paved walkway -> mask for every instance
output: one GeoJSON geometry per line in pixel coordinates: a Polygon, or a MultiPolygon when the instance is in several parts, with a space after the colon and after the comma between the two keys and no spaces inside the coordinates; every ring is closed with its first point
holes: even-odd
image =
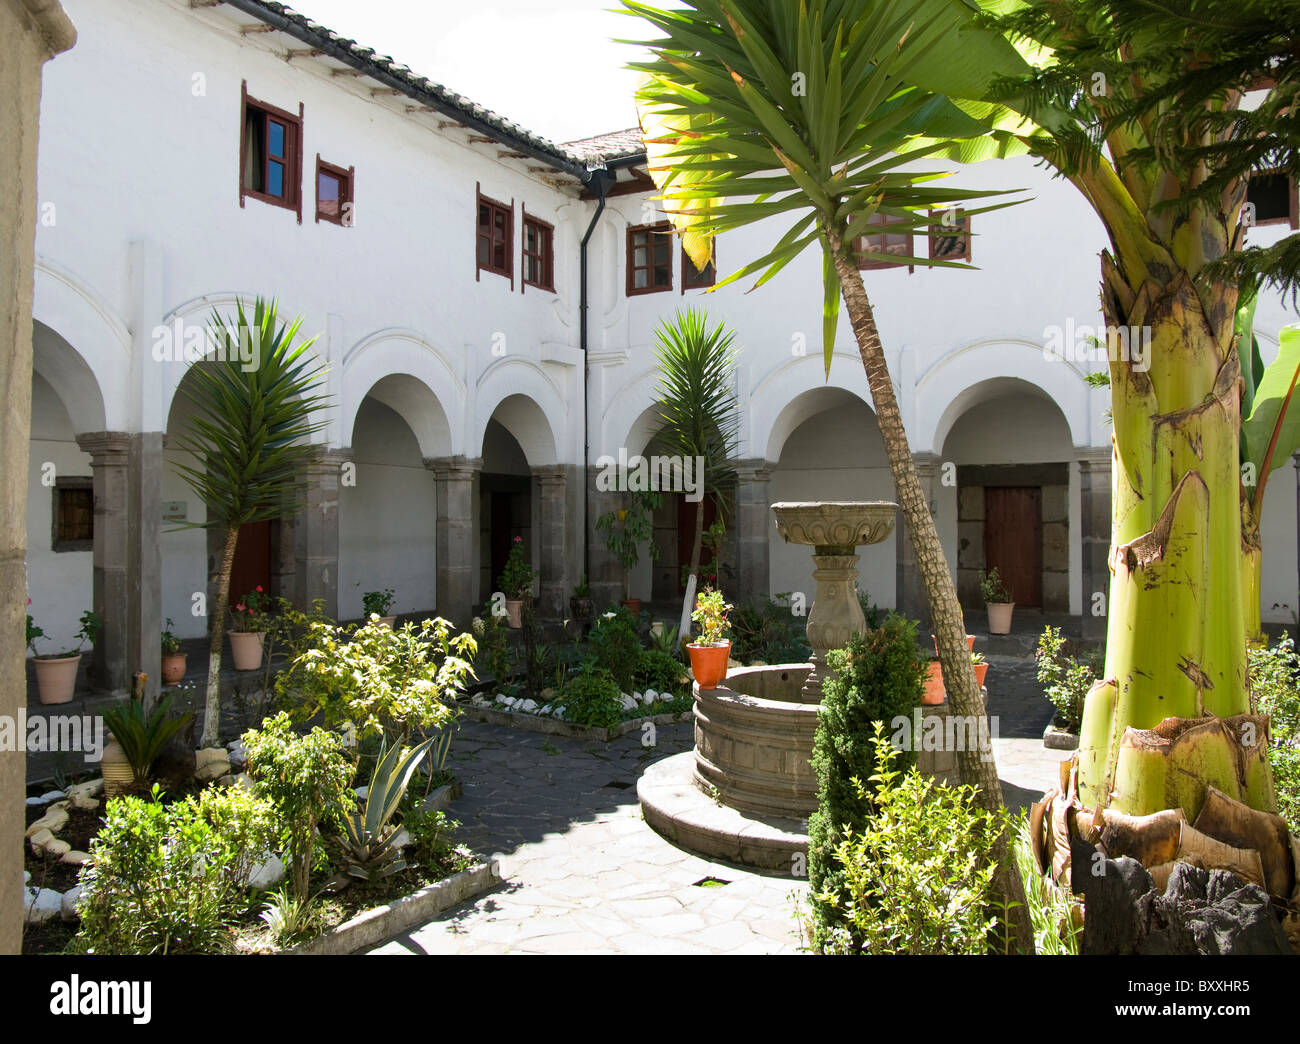
{"type": "MultiPolygon", "coordinates": [[[[607,744],[538,735],[480,723],[465,723],[458,734],[450,757],[466,791],[450,813],[462,822],[461,839],[477,851],[497,856],[505,882],[499,888],[373,950],[377,953],[642,953],[721,954],[796,953],[801,948],[795,915],[796,900],[806,905],[807,883],[712,862],[680,850],[645,825],[636,800],[635,781],[648,762],[691,748],[691,725],[658,726],[653,747],[642,747],[640,732],[607,744]],[[715,887],[700,884],[708,879],[729,882],[715,887]]],[[[1031,663],[1015,655],[991,657],[990,711],[1001,719],[995,749],[1008,803],[1024,805],[1053,783],[1061,754],[1043,749],[1040,736],[1052,709],[1036,692],[1031,663]]]]}

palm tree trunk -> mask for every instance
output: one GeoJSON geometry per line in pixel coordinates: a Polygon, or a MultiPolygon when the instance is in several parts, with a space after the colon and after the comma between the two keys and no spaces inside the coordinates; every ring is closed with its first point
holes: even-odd
{"type": "Polygon", "coordinates": [[[704,501],[702,497],[696,506],[692,554],[690,564],[679,629],[679,636],[688,636],[694,599],[697,592],[699,567],[702,554],[702,545],[704,510],[704,501]]]}
{"type": "MultiPolygon", "coordinates": [[[[963,615],[930,508],[920,484],[871,307],[857,265],[842,248],[839,239],[832,234],[830,243],[842,292],[868,380],[897,495],[925,587],[946,688],[956,714],[979,723],[986,717],[968,650],[963,615]]],[[[1004,831],[998,845],[995,886],[1006,908],[1013,945],[1023,952],[1034,953],[1034,939],[1025,892],[1004,831]]],[[[1004,809],[995,760],[978,750],[960,750],[958,756],[962,781],[977,786],[976,803],[997,814],[1004,809]]],[[[989,735],[986,721],[976,735],[989,735]]]]}
{"type": "Polygon", "coordinates": [[[239,525],[229,525],[227,529],[225,542],[216,578],[217,590],[216,602],[213,613],[209,619],[209,661],[203,730],[199,743],[200,747],[208,747],[217,744],[219,737],[220,711],[220,672],[222,651],[225,628],[224,624],[229,602],[229,586],[239,531],[239,525]]]}

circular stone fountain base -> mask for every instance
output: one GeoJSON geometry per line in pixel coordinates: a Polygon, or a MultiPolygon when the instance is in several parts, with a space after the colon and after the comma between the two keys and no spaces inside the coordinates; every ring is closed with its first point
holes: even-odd
{"type": "Polygon", "coordinates": [[[800,693],[813,667],[808,664],[787,664],[731,670],[725,687],[695,692],[695,750],[654,763],[642,776],[637,788],[646,821],[663,836],[697,854],[793,875],[806,873],[807,816],[817,808],[816,780],[810,762],[819,704],[802,702],[800,693]]]}

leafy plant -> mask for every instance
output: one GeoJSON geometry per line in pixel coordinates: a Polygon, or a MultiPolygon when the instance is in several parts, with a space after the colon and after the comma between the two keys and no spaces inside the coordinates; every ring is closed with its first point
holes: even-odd
{"type": "Polygon", "coordinates": [[[1300,836],[1300,664],[1291,635],[1285,634],[1274,646],[1250,650],[1250,687],[1260,713],[1269,714],[1269,760],[1275,787],[1278,813],[1285,819],[1293,837],[1300,836]]]}
{"type": "Polygon", "coordinates": [[[682,655],[679,629],[674,625],[664,624],[657,628],[652,627],[649,636],[649,645],[651,649],[680,660],[682,655]]]}
{"type": "Polygon", "coordinates": [[[793,614],[789,594],[780,594],[760,606],[738,606],[731,616],[732,647],[731,657],[744,664],[763,663],[768,664],[806,662],[812,653],[806,638],[806,618],[793,614]]]}
{"type": "Polygon", "coordinates": [[[475,668],[479,676],[490,677],[498,687],[505,684],[511,673],[507,630],[500,617],[490,611],[485,617],[474,617],[470,627],[477,643],[475,668]]]}
{"type": "Polygon", "coordinates": [[[1013,837],[1013,849],[1018,869],[1024,881],[1029,912],[1035,935],[1036,953],[1042,955],[1075,955],[1079,953],[1082,935],[1082,926],[1076,923],[1074,913],[1075,901],[1068,890],[1059,888],[1039,870],[1032,848],[1027,817],[1022,814],[1013,837]]]}
{"type": "Polygon", "coordinates": [[[389,615],[388,611],[395,602],[395,593],[393,589],[389,588],[379,591],[370,591],[362,594],[363,614],[367,621],[373,614],[383,618],[389,615]]]}
{"type": "Polygon", "coordinates": [[[979,574],[979,584],[982,597],[987,604],[1008,604],[1014,601],[1012,595],[999,574],[998,567],[994,566],[990,571],[981,570],[979,574]]]}
{"type": "Polygon", "coordinates": [[[590,597],[590,586],[586,576],[584,575],[579,583],[574,587],[572,596],[577,599],[586,599],[590,597]]]}
{"type": "Polygon", "coordinates": [[[725,601],[721,592],[712,588],[705,588],[698,594],[695,607],[690,618],[700,625],[701,632],[695,644],[703,646],[717,646],[727,642],[729,636],[728,615],[734,607],[725,601]]]}
{"type": "Polygon", "coordinates": [[[406,869],[407,863],[395,841],[400,827],[393,819],[401,804],[411,778],[432,747],[435,739],[430,738],[418,744],[404,755],[401,745],[382,746],[376,768],[370,779],[363,809],[343,815],[343,832],[340,839],[340,875],[335,881],[344,885],[349,878],[368,882],[386,877],[406,869]]]}
{"type": "Polygon", "coordinates": [[[631,599],[631,571],[639,560],[639,549],[641,544],[647,544],[647,550],[652,560],[658,560],[660,549],[653,539],[653,514],[663,503],[661,494],[653,491],[634,491],[630,494],[628,507],[606,513],[597,520],[596,529],[606,531],[607,547],[623,567],[625,574],[625,597],[631,599]]]}
{"type": "Polygon", "coordinates": [[[875,722],[872,739],[877,770],[871,777],[869,790],[855,777],[850,781],[871,812],[862,828],[847,827],[833,854],[841,873],[834,887],[817,890],[816,901],[835,910],[843,921],[821,939],[821,949],[832,952],[878,954],[985,954],[999,921],[990,912],[997,843],[1006,817],[975,806],[973,786],[947,787],[923,775],[914,767],[905,773],[895,767],[901,755],[886,738],[883,723],[875,722]]]}
{"type": "MultiPolygon", "coordinates": [[[[825,680],[811,763],[818,780],[819,806],[809,819],[809,876],[812,893],[839,892],[843,886],[834,852],[850,830],[862,830],[872,809],[854,779],[869,780],[877,768],[877,749],[873,739],[878,722],[891,723],[896,716],[909,716],[921,700],[926,666],[916,639],[916,623],[891,612],[879,629],[851,636],[844,649],[827,653],[830,676],[825,680]]],[[[815,927],[814,941],[820,945],[845,924],[844,910],[814,899],[812,904],[815,927]]],[[[896,766],[903,770],[916,762],[914,751],[900,751],[896,766]]]]}
{"type": "Polygon", "coordinates": [[[638,657],[635,678],[636,687],[641,689],[652,688],[667,696],[681,691],[687,680],[685,668],[680,660],[658,649],[642,651],[638,657]]]}
{"type": "Polygon", "coordinates": [[[80,617],[80,628],[74,636],[78,639],[78,645],[66,651],[42,656],[36,651],[35,640],[46,637],[43,630],[34,624],[32,616],[26,615],[26,641],[34,657],[42,659],[61,659],[78,655],[87,644],[93,646],[102,622],[101,617],[92,610],[86,610],[80,617]]]}
{"type": "Polygon", "coordinates": [[[181,641],[172,633],[171,628],[174,624],[172,618],[166,618],[166,628],[161,632],[161,651],[163,655],[173,655],[180,652],[181,648],[181,641]]]}
{"type": "Polygon", "coordinates": [[[288,714],[282,713],[263,721],[261,728],[245,732],[243,742],[256,792],[268,799],[277,811],[281,834],[280,843],[285,853],[295,899],[305,901],[309,893],[310,875],[316,862],[317,826],[323,820],[336,819],[344,808],[353,767],[344,754],[338,737],[318,727],[301,736],[294,732],[288,714]]]}
{"type": "Polygon", "coordinates": [[[1080,728],[1086,696],[1097,680],[1102,667],[1100,654],[1094,651],[1077,658],[1070,653],[1070,645],[1059,628],[1047,626],[1040,637],[1035,653],[1038,680],[1044,687],[1044,693],[1056,709],[1066,731],[1077,732],[1080,728]]]}
{"type": "Polygon", "coordinates": [[[242,633],[264,633],[269,625],[268,619],[272,600],[264,591],[262,585],[257,585],[255,590],[242,596],[231,609],[232,630],[242,633]]]}
{"type": "Polygon", "coordinates": [[[620,687],[620,691],[631,691],[635,682],[635,675],[643,648],[639,637],[627,613],[599,616],[588,636],[588,646],[600,668],[613,678],[620,687]]]}
{"type": "Polygon", "coordinates": [[[558,699],[564,705],[564,719],[577,724],[608,728],[619,723],[622,716],[621,691],[617,682],[601,670],[591,670],[579,674],[570,681],[558,699]]]}
{"type": "Polygon", "coordinates": [[[225,952],[233,939],[230,928],[244,908],[246,882],[275,836],[275,814],[269,803],[242,787],[206,788],[197,795],[164,805],[157,785],[149,798],[127,797],[108,800],[103,825],[91,842],[92,862],[82,870],[79,943],[95,953],[124,954],[225,952]]]}
{"type": "Polygon", "coordinates": [[[455,834],[461,823],[448,817],[444,811],[426,809],[419,801],[412,801],[409,793],[401,821],[410,836],[410,843],[406,850],[411,859],[431,873],[452,874],[464,869],[472,862],[472,856],[455,844],[455,834]]]}
{"type": "Polygon", "coordinates": [[[193,711],[169,720],[168,715],[172,700],[172,693],[160,697],[151,713],[146,713],[143,700],[128,698],[105,709],[102,714],[106,726],[119,743],[132,770],[134,786],[139,787],[149,783],[151,768],[169,740],[193,719],[193,711]]]}
{"type": "Polygon", "coordinates": [[[287,947],[300,940],[315,933],[320,921],[320,911],[314,897],[299,894],[283,886],[268,895],[265,907],[259,916],[266,925],[272,939],[279,947],[287,947]]]}
{"type": "Polygon", "coordinates": [[[209,662],[202,746],[216,744],[220,717],[220,671],[224,622],[227,614],[231,573],[240,527],[254,522],[293,516],[305,495],[304,466],[317,451],[310,438],[328,423],[319,415],[329,401],[317,392],[323,369],[308,352],[315,339],[296,344],[301,319],[285,324],[278,322],[276,302],[256,299],[251,324],[241,301],[233,325],[214,311],[211,325],[216,357],[190,366],[179,390],[195,407],[190,432],[179,439],[177,448],[195,458],[194,463],[173,465],[205,505],[206,521],[189,525],[225,529],[225,541],[215,569],[216,601],[210,616],[209,662]]]}
{"type": "Polygon", "coordinates": [[[498,582],[507,599],[514,600],[523,600],[531,594],[532,586],[537,575],[526,562],[521,536],[514,536],[504,568],[498,582]]]}

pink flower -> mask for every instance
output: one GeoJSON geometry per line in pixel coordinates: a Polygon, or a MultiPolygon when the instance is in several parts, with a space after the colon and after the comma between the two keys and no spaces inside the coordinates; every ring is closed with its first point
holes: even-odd
{"type": "Polygon", "coordinates": [[[256,592],[258,593],[262,593],[263,589],[262,585],[258,585],[256,588],[256,592]]]}
{"type": "Polygon", "coordinates": [[[247,612],[246,608],[243,603],[236,605],[235,610],[237,612],[247,612]]]}
{"type": "Polygon", "coordinates": [[[513,542],[518,543],[522,543],[522,537],[520,536],[516,536],[513,538],[513,542]]]}

